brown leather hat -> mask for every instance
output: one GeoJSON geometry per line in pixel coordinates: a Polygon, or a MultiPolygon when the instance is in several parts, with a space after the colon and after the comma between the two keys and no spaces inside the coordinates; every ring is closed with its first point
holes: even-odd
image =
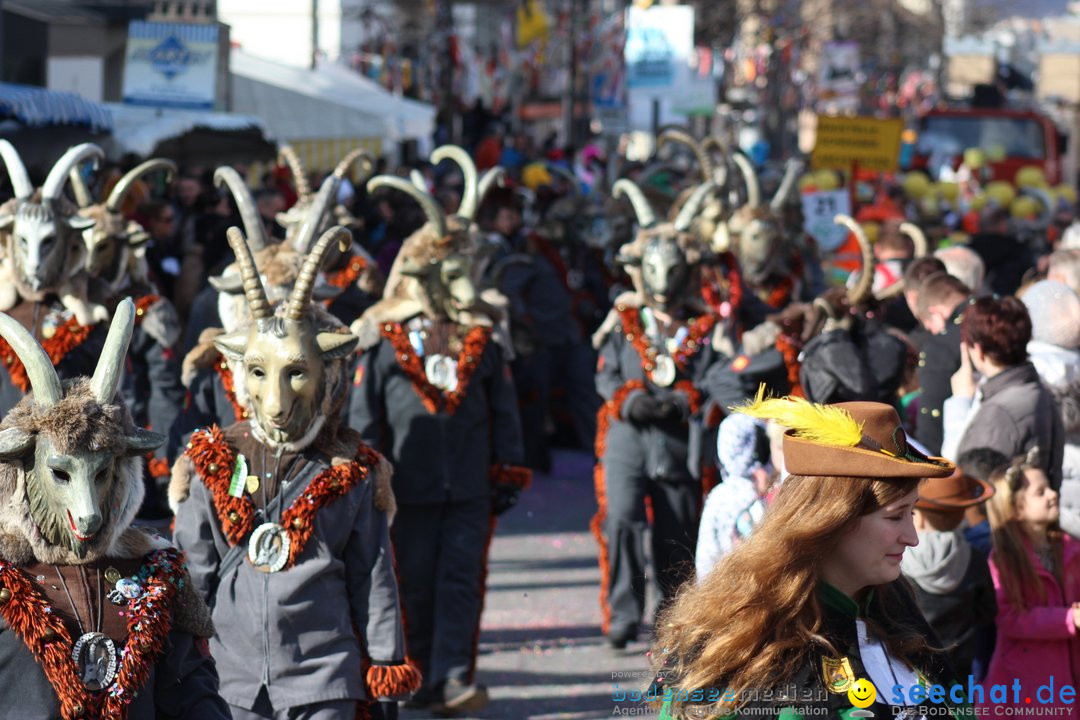
{"type": "Polygon", "coordinates": [[[919,497],[915,507],[927,510],[944,510],[963,509],[984,502],[994,495],[995,489],[990,483],[978,478],[967,476],[958,468],[955,472],[947,477],[930,479],[919,486],[919,497]]]}
{"type": "Polygon", "coordinates": [[[853,477],[877,479],[900,478],[944,478],[953,474],[957,466],[946,459],[926,456],[908,444],[899,416],[892,406],[874,402],[847,402],[823,407],[845,411],[860,427],[861,439],[849,445],[829,444],[817,438],[808,440],[804,431],[792,429],[785,433],[783,446],[785,470],[792,475],[853,477]]]}

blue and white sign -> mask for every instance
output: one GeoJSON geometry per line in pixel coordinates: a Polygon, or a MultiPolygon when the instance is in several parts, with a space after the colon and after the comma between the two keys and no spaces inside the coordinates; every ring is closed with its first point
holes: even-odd
{"type": "Polygon", "coordinates": [[[193,24],[132,21],[129,26],[123,88],[124,103],[166,107],[212,109],[215,101],[218,58],[219,27],[215,24],[193,24]]]}

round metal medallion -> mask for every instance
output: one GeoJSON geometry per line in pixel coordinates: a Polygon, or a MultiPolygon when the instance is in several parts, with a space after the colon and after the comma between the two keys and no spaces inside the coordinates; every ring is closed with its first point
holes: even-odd
{"type": "Polygon", "coordinates": [[[117,665],[116,647],[112,639],[102,633],[93,632],[83,634],[74,644],[72,655],[80,681],[89,691],[100,691],[110,686],[116,677],[117,665]]]}
{"type": "Polygon", "coordinates": [[[677,376],[676,365],[674,361],[670,356],[664,355],[660,355],[655,360],[655,366],[650,374],[650,378],[657,386],[667,387],[673,384],[677,376]]]}
{"type": "Polygon", "coordinates": [[[452,392],[457,388],[457,363],[454,358],[439,354],[432,354],[425,359],[425,373],[430,383],[443,391],[452,392]]]}
{"type": "Polygon", "coordinates": [[[277,523],[264,523],[255,529],[250,538],[248,548],[248,559],[257,570],[270,573],[280,571],[285,565],[289,557],[291,541],[285,529],[277,523]]]}

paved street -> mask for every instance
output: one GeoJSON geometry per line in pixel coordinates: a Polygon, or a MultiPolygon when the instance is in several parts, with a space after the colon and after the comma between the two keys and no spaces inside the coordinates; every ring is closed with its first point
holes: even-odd
{"type": "MultiPolygon", "coordinates": [[[[520,503],[502,519],[492,548],[488,589],[480,647],[478,681],[487,685],[493,702],[475,718],[522,719],[578,719],[612,717],[617,709],[638,708],[626,702],[615,703],[611,697],[615,689],[640,689],[648,685],[647,647],[643,637],[622,652],[610,650],[600,632],[600,613],[597,599],[599,576],[596,545],[588,529],[588,521],[596,509],[592,480],[591,457],[582,453],[558,452],[551,475],[538,475],[520,503]]],[[[424,712],[406,711],[401,716],[411,719],[431,717],[424,712]]]]}

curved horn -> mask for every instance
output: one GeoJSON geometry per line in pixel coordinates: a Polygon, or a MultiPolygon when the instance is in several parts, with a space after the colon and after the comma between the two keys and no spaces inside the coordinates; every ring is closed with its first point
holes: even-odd
{"type": "Polygon", "coordinates": [[[48,407],[56,404],[62,397],[62,387],[52,362],[44,350],[27,330],[18,322],[6,314],[0,313],[0,335],[9,345],[14,353],[23,364],[36,402],[42,406],[48,407]]]}
{"type": "Polygon", "coordinates": [[[925,234],[916,224],[909,222],[904,222],[899,225],[899,231],[911,238],[914,246],[914,252],[913,257],[917,259],[926,256],[929,252],[929,245],[925,234]]]}
{"type": "Polygon", "coordinates": [[[245,296],[252,317],[257,321],[271,317],[273,313],[269,303],[258,271],[256,267],[251,248],[239,229],[234,226],[228,228],[226,235],[228,242],[234,253],[242,277],[245,296]]]}
{"type": "Polygon", "coordinates": [[[30,198],[34,192],[34,188],[30,181],[29,176],[18,152],[9,141],[0,138],[0,155],[6,167],[16,198],[22,200],[30,198]]]}
{"type": "Polygon", "coordinates": [[[250,246],[253,251],[259,251],[266,247],[267,243],[265,228],[251,193],[245,182],[234,168],[227,166],[221,166],[215,171],[213,179],[215,186],[220,188],[223,184],[227,186],[237,205],[243,222],[247,240],[245,244],[250,246]]]}
{"type": "Polygon", "coordinates": [[[342,178],[332,173],[326,177],[321,186],[319,191],[307,212],[294,240],[293,245],[299,253],[307,253],[325,216],[334,204],[342,178]]]}
{"type": "Polygon", "coordinates": [[[352,241],[352,234],[342,226],[336,226],[324,232],[304,260],[289,298],[285,314],[286,318],[292,320],[300,320],[310,301],[316,278],[328,250],[335,241],[347,247],[352,241]]]}
{"type": "Polygon", "coordinates": [[[76,202],[80,209],[88,207],[93,204],[92,196],[77,167],[70,170],[69,175],[69,181],[72,187],[76,200],[76,202]]]}
{"type": "Polygon", "coordinates": [[[409,174],[410,180],[415,187],[425,193],[429,192],[426,180],[421,172],[416,169],[412,169],[409,174]]]}
{"type": "Polygon", "coordinates": [[[403,179],[395,176],[381,175],[370,179],[367,184],[367,190],[370,194],[380,187],[389,187],[405,193],[414,198],[420,205],[429,223],[434,225],[439,237],[444,237],[447,231],[446,220],[442,210],[431,196],[403,179]]]}
{"type": "Polygon", "coordinates": [[[365,149],[357,148],[345,155],[335,168],[332,174],[339,178],[344,178],[353,164],[358,160],[363,160],[360,164],[362,177],[361,181],[369,177],[373,169],[374,165],[371,155],[365,149]]]}
{"type": "Polygon", "coordinates": [[[546,163],[547,169],[563,177],[570,186],[575,196],[581,196],[580,182],[574,173],[563,166],[551,163],[546,163]]]}
{"type": "Polygon", "coordinates": [[[663,131],[657,139],[656,146],[657,152],[670,142],[682,144],[691,150],[699,163],[703,182],[713,181],[715,169],[712,160],[701,144],[697,141],[686,131],[675,128],[670,128],[663,131]]]}
{"type": "Polygon", "coordinates": [[[295,188],[300,199],[307,199],[311,194],[311,189],[303,163],[296,151],[290,144],[284,144],[279,148],[278,155],[278,159],[279,163],[283,161],[288,165],[292,175],[295,188]]]}
{"type": "Polygon", "coordinates": [[[70,172],[83,162],[89,159],[97,160],[104,157],[104,150],[92,143],[84,143],[68,149],[54,165],[51,169],[42,187],[42,197],[44,201],[54,201],[60,198],[65,184],[68,180],[70,172]]]}
{"type": "Polygon", "coordinates": [[[700,211],[702,205],[707,196],[714,188],[715,184],[711,181],[703,183],[692,193],[683,206],[677,216],[674,222],[674,227],[678,230],[684,232],[688,230],[694,218],[700,211]]]}
{"type": "Polygon", "coordinates": [[[113,402],[125,364],[125,360],[134,327],[135,310],[134,301],[129,297],[118,303],[93,375],[90,381],[90,385],[93,396],[101,404],[108,404],[113,402]]]}
{"type": "Polygon", "coordinates": [[[483,204],[484,199],[493,186],[498,185],[501,187],[505,186],[505,178],[506,174],[505,169],[500,166],[496,166],[486,171],[479,181],[478,186],[477,200],[478,206],[483,204]]]}
{"type": "Polygon", "coordinates": [[[456,214],[473,221],[478,205],[478,174],[475,164],[472,159],[463,148],[453,145],[444,145],[434,150],[430,157],[432,163],[437,164],[445,159],[449,159],[460,167],[464,177],[464,183],[463,194],[456,214]]]}
{"type": "Polygon", "coordinates": [[[847,297],[849,303],[853,308],[865,300],[871,290],[874,277],[875,265],[872,247],[861,226],[849,215],[837,214],[833,221],[844,226],[855,235],[861,251],[861,269],[859,278],[855,285],[848,290],[847,297]]]}
{"type": "Polygon", "coordinates": [[[613,185],[612,195],[616,200],[625,194],[629,198],[635,212],[640,227],[645,228],[651,227],[656,222],[656,216],[644,194],[638,186],[633,181],[626,179],[620,179],[613,185]]]}
{"type": "Polygon", "coordinates": [[[159,170],[165,170],[171,178],[176,175],[178,171],[177,166],[173,161],[161,158],[153,158],[142,163],[126,173],[116,184],[106,200],[106,209],[112,212],[119,212],[124,199],[136,181],[143,176],[159,170]]]}
{"type": "Polygon", "coordinates": [[[792,190],[795,186],[797,178],[802,168],[802,163],[794,158],[790,158],[786,164],[785,173],[779,186],[770,204],[770,209],[775,213],[779,212],[787,202],[792,190]]]}
{"type": "Polygon", "coordinates": [[[760,187],[756,172],[750,162],[742,153],[737,152],[731,157],[743,176],[747,191],[747,205],[752,209],[757,208],[760,204],[760,187]]]}

